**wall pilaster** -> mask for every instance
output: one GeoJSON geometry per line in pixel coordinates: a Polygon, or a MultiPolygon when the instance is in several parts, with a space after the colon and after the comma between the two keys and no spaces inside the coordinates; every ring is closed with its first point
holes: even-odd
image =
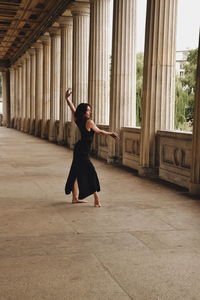
{"type": "Polygon", "coordinates": [[[197,195],[200,196],[200,33],[199,36],[199,47],[198,51],[197,68],[196,82],[195,97],[195,102],[194,119],[193,132],[192,153],[192,162],[191,179],[190,190],[191,194],[197,195]]]}

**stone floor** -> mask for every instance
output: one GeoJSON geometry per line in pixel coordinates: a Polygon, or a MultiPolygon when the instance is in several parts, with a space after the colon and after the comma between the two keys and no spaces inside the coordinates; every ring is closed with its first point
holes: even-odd
{"type": "Polygon", "coordinates": [[[71,204],[71,196],[64,196],[64,187],[72,156],[72,152],[65,148],[17,131],[1,127],[0,132],[0,268],[0,300],[7,300],[51,299],[58,300],[70,299],[77,300],[123,300],[127,299],[142,300],[183,300],[200,299],[200,202],[189,197],[184,190],[172,187],[165,184],[140,178],[132,172],[120,169],[94,159],[94,163],[99,175],[102,190],[100,194],[103,205],[101,208],[94,208],[92,196],[88,198],[88,204],[71,204]]]}

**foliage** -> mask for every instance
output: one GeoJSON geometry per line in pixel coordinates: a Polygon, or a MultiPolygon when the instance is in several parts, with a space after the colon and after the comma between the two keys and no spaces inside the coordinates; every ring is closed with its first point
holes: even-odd
{"type": "Polygon", "coordinates": [[[180,129],[182,127],[183,123],[193,118],[194,106],[194,95],[195,91],[196,75],[197,61],[198,49],[193,49],[195,50],[190,50],[188,56],[187,61],[184,65],[184,69],[185,73],[183,77],[176,78],[176,88],[175,117],[175,123],[176,129],[180,129]]]}
{"type": "Polygon", "coordinates": [[[2,74],[0,72],[0,97],[2,97],[2,74]]]}
{"type": "Polygon", "coordinates": [[[141,107],[142,95],[143,77],[143,64],[144,54],[142,53],[137,53],[136,60],[137,58],[136,69],[136,126],[141,126],[141,107]]]}
{"type": "MultiPolygon", "coordinates": [[[[180,77],[176,76],[176,84],[175,107],[175,128],[178,129],[184,129],[189,126],[185,126],[188,120],[193,118],[194,106],[194,97],[196,78],[196,73],[197,61],[198,49],[193,49],[195,50],[190,50],[188,56],[187,61],[184,65],[184,77],[180,77]]],[[[143,74],[143,65],[144,53],[138,53],[137,56],[136,74],[137,78],[136,85],[136,126],[141,126],[141,108],[142,96],[143,74]]]]}

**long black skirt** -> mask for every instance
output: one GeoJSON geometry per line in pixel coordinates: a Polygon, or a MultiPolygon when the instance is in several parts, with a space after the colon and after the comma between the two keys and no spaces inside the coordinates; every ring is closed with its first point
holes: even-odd
{"type": "Polygon", "coordinates": [[[76,179],[77,179],[79,190],[79,194],[78,198],[83,199],[89,196],[95,192],[99,192],[100,190],[100,186],[98,177],[95,169],[92,163],[89,158],[89,147],[80,141],[76,144],[74,151],[74,155],[72,163],[70,170],[65,187],[65,192],[66,194],[70,194],[73,190],[74,183],[76,179]]]}

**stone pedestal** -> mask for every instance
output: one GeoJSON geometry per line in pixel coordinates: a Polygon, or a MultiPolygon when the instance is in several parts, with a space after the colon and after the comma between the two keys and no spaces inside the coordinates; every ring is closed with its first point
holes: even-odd
{"type": "Polygon", "coordinates": [[[61,71],[60,94],[60,112],[59,131],[58,142],[59,144],[63,144],[65,143],[64,138],[64,126],[66,121],[71,121],[71,112],[67,105],[65,97],[65,93],[67,89],[72,87],[72,46],[73,20],[72,16],[62,16],[64,17],[60,17],[58,21],[60,25],[61,29],[61,71]]]}
{"type": "Polygon", "coordinates": [[[35,119],[35,95],[36,77],[36,64],[35,49],[31,48],[28,52],[30,55],[30,66],[31,70],[30,83],[30,128],[29,132],[30,134],[34,134],[35,130],[35,125],[34,127],[35,119]]]}
{"type": "Polygon", "coordinates": [[[191,194],[197,195],[200,196],[200,34],[199,37],[199,46],[197,64],[196,86],[195,95],[195,104],[193,132],[192,153],[192,162],[191,179],[190,190],[191,194]]]}
{"type": "Polygon", "coordinates": [[[43,91],[43,46],[39,41],[32,46],[35,48],[36,54],[36,83],[35,102],[35,136],[41,136],[41,132],[40,123],[42,119],[42,111],[43,91]]]}
{"type": "Polygon", "coordinates": [[[109,59],[110,52],[109,46],[111,38],[111,17],[109,14],[111,11],[111,0],[92,0],[90,8],[90,38],[89,61],[89,102],[92,106],[93,118],[96,124],[109,124],[109,96],[110,89],[109,85],[110,81],[109,82],[110,62],[110,57],[109,59]]]}
{"type": "MultiPolygon", "coordinates": [[[[114,1],[113,22],[113,33],[112,56],[111,86],[110,103],[110,131],[115,131],[120,132],[121,127],[131,127],[135,126],[136,120],[136,38],[135,34],[136,30],[136,0],[117,0],[114,1]]],[[[109,143],[108,162],[121,162],[121,150],[119,146],[119,142],[109,138],[109,143]]]]}
{"type": "Polygon", "coordinates": [[[50,67],[51,63],[50,55],[51,53],[50,40],[50,36],[47,34],[39,38],[42,42],[43,46],[43,94],[42,113],[42,128],[41,137],[47,139],[48,137],[48,133],[46,129],[47,125],[47,120],[50,120],[50,81],[51,71],[50,67]]]}
{"type": "Polygon", "coordinates": [[[26,79],[25,83],[26,87],[26,93],[25,95],[26,99],[25,116],[25,132],[29,132],[30,128],[30,99],[31,95],[30,86],[31,82],[30,81],[31,73],[30,56],[27,52],[25,57],[26,61],[26,79]]]}
{"type": "MultiPolygon", "coordinates": [[[[75,107],[79,104],[84,102],[87,103],[88,101],[88,69],[89,47],[89,24],[90,18],[89,20],[90,7],[89,3],[76,3],[74,2],[70,9],[72,13],[73,17],[73,64],[72,68],[73,72],[72,77],[72,86],[73,94],[72,96],[75,107]]],[[[70,148],[73,148],[75,143],[77,139],[77,133],[76,126],[74,122],[72,122],[71,131],[71,135],[70,148]]]]}
{"type": "Polygon", "coordinates": [[[142,108],[141,141],[140,163],[139,174],[143,176],[157,176],[156,155],[156,140],[155,138],[157,130],[169,130],[173,129],[174,119],[174,109],[175,105],[174,101],[175,93],[175,48],[176,26],[177,2],[176,0],[170,0],[166,1],[162,0],[153,0],[147,2],[147,14],[145,40],[144,67],[143,93],[142,108]]]}
{"type": "Polygon", "coordinates": [[[49,141],[55,142],[57,140],[56,123],[55,125],[56,120],[59,120],[59,114],[60,92],[60,41],[60,31],[59,27],[51,27],[49,30],[50,35],[51,39],[51,67],[50,88],[50,119],[49,136],[48,134],[49,141]]]}

